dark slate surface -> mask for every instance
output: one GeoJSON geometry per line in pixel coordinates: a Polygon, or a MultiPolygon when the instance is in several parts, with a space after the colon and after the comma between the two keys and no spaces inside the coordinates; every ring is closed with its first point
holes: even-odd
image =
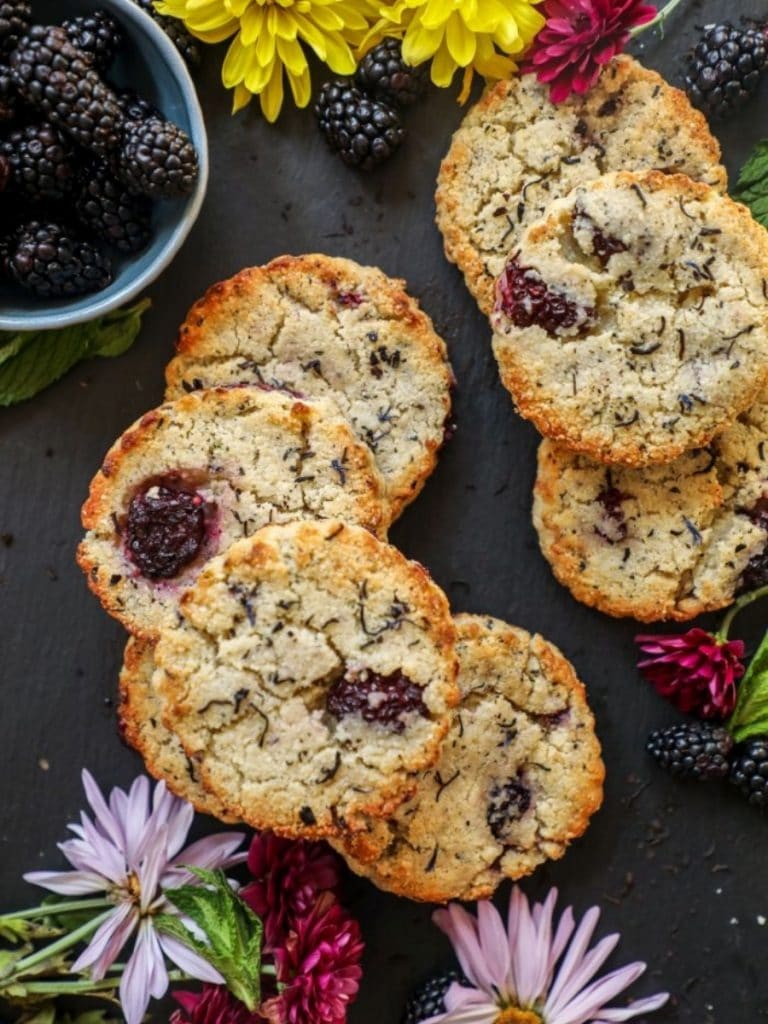
{"type": "MultiPolygon", "coordinates": [[[[604,907],[604,929],[620,929],[624,936],[617,960],[647,959],[651,970],[638,992],[670,988],[675,1001],[653,1019],[660,1023],[745,1024],[768,1017],[768,928],[759,923],[768,910],[764,875],[767,822],[727,789],[680,785],[653,768],[642,751],[648,730],[673,719],[673,712],[635,675],[632,622],[615,622],[578,605],[557,585],[539,554],[528,514],[537,436],[515,413],[496,376],[486,326],[454,270],[445,262],[432,217],[433,178],[461,112],[450,93],[437,93],[408,116],[412,136],[401,156],[369,179],[358,177],[327,152],[308,112],[287,111],[276,128],[267,126],[254,111],[231,120],[228,97],[218,85],[216,54],[211,54],[199,81],[212,145],[212,183],[202,217],[178,260],[151,290],[154,305],[138,345],[120,360],[90,363],[24,406],[0,413],[0,595],[2,702],[0,706],[0,907],[26,905],[36,893],[19,881],[23,870],[61,863],[55,844],[82,804],[79,769],[86,764],[105,786],[128,783],[141,765],[117,740],[113,701],[124,636],[90,596],[74,562],[80,502],[106,448],[126,425],[161,399],[163,365],[170,356],[174,332],[191,302],[213,281],[284,252],[324,251],[372,263],[406,279],[448,341],[458,381],[456,412],[458,431],[422,496],[393,531],[394,542],[429,567],[458,610],[488,612],[545,634],[563,648],[588,684],[608,767],[605,807],[562,863],[543,868],[524,886],[538,896],[553,882],[579,910],[598,900],[604,907]]],[[[368,942],[367,974],[351,1024],[396,1024],[407,989],[445,956],[447,947],[430,922],[430,911],[355,882],[350,893],[368,942]]],[[[675,18],[665,37],[644,46],[646,62],[671,76],[697,25],[726,13],[755,13],[742,4],[710,2],[675,18]]],[[[765,127],[767,88],[737,121],[717,127],[732,175],[765,127]]],[[[743,616],[740,627],[753,645],[760,633],[761,611],[743,616]]]]}

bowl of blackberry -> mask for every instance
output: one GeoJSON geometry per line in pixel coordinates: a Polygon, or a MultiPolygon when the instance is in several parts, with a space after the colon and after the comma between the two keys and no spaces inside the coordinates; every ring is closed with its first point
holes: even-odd
{"type": "Polygon", "coordinates": [[[0,0],[0,329],[18,331],[70,326],[104,315],[139,295],[170,263],[189,234],[202,205],[208,178],[207,140],[203,118],[187,65],[194,65],[198,55],[195,43],[175,21],[157,16],[150,0],[0,0]]]}

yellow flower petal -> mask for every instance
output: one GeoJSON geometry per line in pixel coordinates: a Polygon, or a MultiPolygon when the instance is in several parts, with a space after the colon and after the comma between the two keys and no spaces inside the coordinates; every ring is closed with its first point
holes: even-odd
{"type": "Polygon", "coordinates": [[[274,123],[279,115],[284,100],[283,75],[282,65],[275,61],[273,73],[267,85],[260,95],[261,108],[265,118],[269,123],[274,123]]]}
{"type": "Polygon", "coordinates": [[[241,27],[240,38],[242,45],[247,47],[255,43],[259,35],[263,28],[264,16],[262,7],[255,5],[251,5],[241,19],[240,23],[241,27]]]}
{"type": "Polygon", "coordinates": [[[444,27],[432,30],[426,28],[414,21],[409,27],[403,40],[402,49],[403,56],[406,62],[413,65],[418,65],[434,56],[443,42],[444,32],[444,27]]]}
{"type": "Polygon", "coordinates": [[[468,30],[460,16],[455,11],[446,24],[446,42],[448,50],[455,61],[460,67],[465,67],[471,63],[475,56],[477,36],[468,30]]]}
{"type": "Polygon", "coordinates": [[[458,102],[462,105],[467,102],[471,93],[471,90],[474,77],[474,68],[470,65],[464,71],[462,87],[458,97],[458,102]]]}
{"type": "Polygon", "coordinates": [[[225,87],[232,88],[243,81],[250,65],[250,50],[242,46],[239,35],[232,42],[226,54],[222,68],[222,80],[225,87]]]}
{"type": "Polygon", "coordinates": [[[442,46],[433,59],[431,66],[431,78],[434,84],[439,87],[449,87],[457,69],[457,65],[448,50],[447,46],[442,46]]]}
{"type": "Polygon", "coordinates": [[[254,46],[255,58],[260,66],[266,66],[272,62],[275,53],[276,39],[275,35],[267,30],[263,30],[259,35],[254,46]]]}
{"type": "Polygon", "coordinates": [[[306,107],[309,103],[311,99],[311,82],[309,69],[307,66],[300,75],[292,74],[289,70],[288,75],[289,83],[294,101],[297,107],[302,108],[306,107]]]}
{"type": "Polygon", "coordinates": [[[326,42],[327,46],[327,54],[326,61],[329,67],[338,74],[347,75],[351,74],[355,71],[356,63],[354,56],[348,45],[339,34],[328,35],[326,42]]]}
{"type": "Polygon", "coordinates": [[[280,58],[285,65],[289,75],[300,76],[304,71],[308,69],[307,59],[301,46],[296,40],[287,40],[277,37],[277,51],[280,58]]]}
{"type": "Polygon", "coordinates": [[[280,63],[276,61],[265,67],[261,67],[254,59],[251,63],[245,75],[243,83],[248,90],[254,94],[259,94],[265,89],[272,75],[275,63],[280,63]]]}
{"type": "Polygon", "coordinates": [[[296,21],[298,34],[300,38],[304,39],[322,61],[326,61],[327,50],[325,37],[316,25],[297,11],[294,16],[296,21]]]}
{"type": "Polygon", "coordinates": [[[252,94],[244,85],[237,85],[233,92],[233,98],[232,113],[233,115],[237,113],[251,102],[252,94]]]}

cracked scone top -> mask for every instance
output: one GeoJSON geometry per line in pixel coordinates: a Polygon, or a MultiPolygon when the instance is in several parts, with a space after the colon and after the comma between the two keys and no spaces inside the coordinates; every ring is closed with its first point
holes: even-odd
{"type": "Polygon", "coordinates": [[[504,878],[520,878],[546,860],[561,858],[569,842],[583,833],[593,812],[601,805],[604,769],[585,692],[568,660],[546,640],[487,616],[457,615],[460,702],[437,764],[423,775],[414,796],[400,807],[390,820],[371,822],[369,830],[334,843],[355,871],[385,890],[425,902],[489,898],[504,878]]]}
{"type": "Polygon", "coordinates": [[[234,823],[238,820],[220,801],[203,787],[194,764],[186,754],[179,740],[164,724],[162,702],[154,686],[153,679],[155,668],[153,641],[131,636],[126,646],[119,681],[119,724],[121,736],[143,759],[148,772],[157,779],[164,781],[170,792],[192,804],[198,812],[211,815],[225,822],[234,823]]]}
{"type": "Polygon", "coordinates": [[[334,522],[303,522],[266,527],[210,563],[181,601],[181,622],[161,634],[155,653],[158,669],[154,681],[164,705],[166,724],[177,734],[206,786],[229,809],[251,825],[291,836],[323,837],[363,827],[366,815],[389,815],[413,790],[417,773],[435,762],[457,698],[455,632],[446,598],[423,568],[361,528],[334,522]]]}
{"type": "Polygon", "coordinates": [[[490,314],[494,299],[494,281],[527,226],[541,216],[551,201],[568,193],[572,188],[613,170],[654,168],[669,172],[681,172],[725,192],[727,175],[720,163],[720,149],[701,113],[693,108],[684,93],[668,85],[659,75],[626,56],[618,56],[606,66],[597,84],[586,94],[556,105],[549,100],[548,87],[529,74],[496,83],[469,112],[457,132],[440,170],[436,198],[438,228],[443,233],[446,257],[457,264],[483,313],[490,314]]]}
{"type": "Polygon", "coordinates": [[[392,507],[392,520],[415,498],[434,468],[450,414],[453,377],[443,340],[436,333],[430,319],[405,291],[404,281],[390,278],[376,268],[361,266],[349,260],[317,254],[279,257],[265,266],[247,269],[212,288],[192,308],[180,330],[177,357],[167,366],[167,397],[174,398],[201,385],[261,381],[283,385],[310,396],[330,395],[350,422],[357,435],[373,452],[392,507]]]}
{"type": "Polygon", "coordinates": [[[768,377],[768,234],[743,206],[686,177],[653,172],[609,174],[553,202],[542,219],[529,227],[498,280],[493,319],[495,353],[502,379],[523,416],[533,421],[541,433],[603,462],[639,465],[670,461],[684,451],[704,444],[752,403],[768,377]]]}
{"type": "Polygon", "coordinates": [[[706,448],[688,452],[670,464],[637,469],[606,467],[545,439],[540,446],[532,516],[543,552],[557,578],[581,601],[611,615],[631,617],[646,622],[668,619],[682,621],[728,606],[740,590],[760,585],[768,574],[768,392],[763,392],[758,402],[706,448]]]}
{"type": "Polygon", "coordinates": [[[150,636],[177,619],[179,598],[209,558],[268,523],[307,517],[331,517],[355,522],[382,534],[389,522],[381,481],[369,450],[358,441],[344,418],[328,399],[300,400],[281,392],[257,387],[232,387],[196,392],[147,413],[117,439],[91,483],[89,497],[82,509],[82,521],[87,533],[78,550],[78,559],[90,586],[107,610],[133,632],[150,636]]]}

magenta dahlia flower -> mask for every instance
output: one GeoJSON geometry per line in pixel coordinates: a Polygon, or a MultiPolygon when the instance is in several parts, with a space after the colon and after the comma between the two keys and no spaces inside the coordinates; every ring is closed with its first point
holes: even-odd
{"type": "Polygon", "coordinates": [[[360,961],[364,948],[358,923],[335,901],[332,894],[326,892],[307,916],[298,921],[282,947],[274,951],[280,994],[264,1003],[262,1010],[273,1024],[344,1024],[349,1006],[356,997],[362,972],[360,961]]]}
{"type": "Polygon", "coordinates": [[[171,994],[182,1008],[173,1012],[170,1018],[170,1024],[262,1024],[266,1019],[259,1013],[249,1011],[246,1006],[234,997],[225,986],[206,984],[200,992],[176,991],[171,994]]]}
{"type": "Polygon", "coordinates": [[[693,628],[683,634],[657,635],[637,635],[635,639],[644,658],[638,662],[638,668],[644,678],[652,684],[658,692],[685,713],[695,713],[704,718],[724,719],[730,715],[736,703],[736,683],[743,676],[745,669],[742,659],[746,650],[742,640],[722,640],[699,628],[693,628]]]}
{"type": "Polygon", "coordinates": [[[540,9],[547,23],[535,38],[522,71],[535,73],[539,81],[550,86],[550,97],[553,103],[561,103],[573,93],[584,94],[595,84],[603,66],[625,48],[633,28],[651,21],[657,14],[656,8],[640,0],[546,0],[540,9]]]}
{"type": "Polygon", "coordinates": [[[271,948],[281,943],[299,920],[306,917],[324,892],[337,893],[341,875],[339,858],[325,844],[301,840],[293,841],[265,832],[253,837],[248,856],[248,868],[254,880],[241,890],[239,895],[264,922],[266,947],[271,948]]]}
{"type": "Polygon", "coordinates": [[[577,927],[571,907],[565,910],[556,924],[553,914],[558,892],[552,888],[544,902],[531,906],[520,889],[513,887],[506,926],[492,902],[478,902],[476,918],[456,903],[435,912],[433,919],[449,938],[469,984],[452,983],[445,997],[446,1012],[429,1019],[422,1024],[497,1024],[506,1020],[529,1024],[607,1024],[627,1020],[660,1008],[668,999],[668,993],[660,993],[616,1008],[606,1005],[644,973],[646,964],[639,962],[618,968],[595,980],[595,976],[619,942],[618,934],[607,936],[588,949],[601,912],[595,907],[588,910],[577,927]]]}

